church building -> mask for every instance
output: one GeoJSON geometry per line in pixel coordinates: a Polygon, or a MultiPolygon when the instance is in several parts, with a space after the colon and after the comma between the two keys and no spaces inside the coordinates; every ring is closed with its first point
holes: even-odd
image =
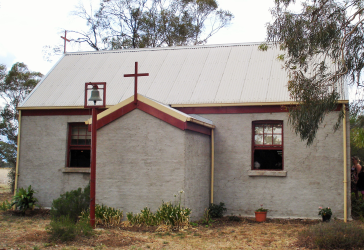
{"type": "Polygon", "coordinates": [[[91,109],[85,108],[85,83],[105,83],[105,107],[97,109],[96,203],[122,209],[124,213],[130,212],[137,213],[145,207],[155,211],[163,201],[174,201],[182,189],[182,205],[192,209],[192,220],[200,219],[210,203],[225,203],[228,215],[254,216],[254,211],[262,206],[269,209],[268,218],[303,218],[318,219],[318,206],[332,207],[333,216],[339,218],[350,217],[350,163],[349,122],[346,116],[337,132],[332,131],[340,111],[348,105],[348,96],[345,89],[341,91],[341,97],[335,110],[328,114],[319,129],[314,143],[310,147],[296,135],[289,122],[288,107],[298,104],[291,100],[287,88],[288,76],[277,56],[282,53],[276,47],[263,52],[258,49],[259,44],[202,45],[187,47],[171,47],[106,51],[66,53],[35,88],[18,108],[20,112],[19,125],[17,175],[17,188],[32,185],[40,204],[44,207],[51,207],[52,201],[67,191],[86,186],[90,181],[91,135],[91,109]],[[138,84],[136,89],[133,77],[123,77],[127,74],[132,74],[136,71],[150,74],[137,78],[138,84]]]}

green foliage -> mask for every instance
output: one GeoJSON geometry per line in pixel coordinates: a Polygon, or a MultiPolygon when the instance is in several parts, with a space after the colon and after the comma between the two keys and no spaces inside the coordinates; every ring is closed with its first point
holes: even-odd
{"type": "Polygon", "coordinates": [[[350,116],[350,146],[351,156],[358,156],[360,160],[361,159],[364,159],[364,117],[363,115],[359,115],[355,112],[356,111],[351,109],[350,116]]]}
{"type": "Polygon", "coordinates": [[[75,221],[71,218],[67,216],[61,216],[58,218],[53,218],[50,223],[46,228],[47,232],[50,236],[51,241],[57,241],[59,240],[63,242],[75,240],[74,239],[79,235],[89,236],[92,235],[92,228],[88,222],[87,220],[80,220],[79,222],[75,223],[75,221]]]}
{"type": "Polygon", "coordinates": [[[13,192],[14,190],[15,172],[17,148],[18,119],[19,113],[16,108],[25,98],[41,79],[42,74],[38,72],[33,72],[29,71],[26,65],[18,62],[14,64],[8,73],[5,65],[0,65],[0,97],[5,102],[5,106],[0,109],[0,136],[4,136],[6,140],[0,141],[0,165],[13,168],[9,175],[10,179],[10,186],[13,192]]]}
{"type": "Polygon", "coordinates": [[[242,221],[241,217],[236,216],[232,215],[230,216],[228,216],[228,220],[231,221],[238,222],[242,221]]]}
{"type": "Polygon", "coordinates": [[[356,249],[362,248],[364,244],[364,230],[359,224],[353,223],[347,223],[336,221],[329,223],[321,223],[310,227],[300,232],[298,236],[298,246],[305,247],[311,249],[356,249]]]}
{"type": "Polygon", "coordinates": [[[65,217],[65,216],[75,222],[80,218],[82,211],[86,211],[89,209],[90,201],[90,187],[88,184],[84,189],[78,188],[77,190],[73,190],[61,195],[60,198],[53,200],[52,205],[51,212],[51,216],[56,219],[56,218],[65,217]]]}
{"type": "MultiPolygon", "coordinates": [[[[361,73],[364,67],[363,47],[364,39],[363,27],[364,21],[360,16],[364,13],[363,1],[353,0],[342,1],[336,0],[331,1],[323,0],[303,0],[299,1],[289,0],[275,0],[275,6],[271,11],[274,21],[267,26],[267,39],[265,43],[271,46],[279,46],[285,59],[284,64],[289,76],[288,89],[292,99],[301,105],[290,109],[290,121],[294,128],[296,133],[300,134],[301,140],[307,140],[308,145],[312,144],[320,125],[327,114],[338,106],[337,104],[345,84],[356,85],[362,88],[361,73]],[[294,11],[290,8],[296,3],[301,3],[302,7],[300,12],[294,11]]],[[[333,129],[337,129],[342,119],[343,113],[341,112],[333,129]]]]}
{"type": "Polygon", "coordinates": [[[263,208],[263,204],[262,203],[260,208],[255,210],[255,212],[267,212],[270,210],[263,208]]]}
{"type": "Polygon", "coordinates": [[[225,204],[222,202],[219,203],[221,204],[215,204],[211,203],[209,206],[209,214],[211,217],[212,218],[221,218],[223,217],[223,213],[228,209],[225,208],[225,204]]]}
{"type": "Polygon", "coordinates": [[[330,216],[332,215],[332,210],[328,207],[325,208],[319,207],[319,211],[318,215],[325,216],[327,215],[330,216]]]}
{"type": "Polygon", "coordinates": [[[27,188],[29,189],[20,188],[16,193],[14,197],[13,195],[11,206],[15,206],[18,209],[25,213],[26,210],[32,209],[35,207],[36,203],[38,200],[33,196],[35,192],[31,187],[31,185],[27,188]]]}
{"type": "Polygon", "coordinates": [[[109,0],[111,1],[101,1],[98,11],[93,12],[87,11],[83,5],[78,6],[76,10],[73,14],[85,20],[88,27],[88,31],[70,31],[70,34],[80,36],[73,42],[86,43],[95,50],[110,49],[157,47],[198,44],[206,43],[208,39],[222,28],[228,26],[233,18],[232,12],[220,9],[216,0],[169,0],[165,1],[145,0],[109,0]]]}
{"type": "Polygon", "coordinates": [[[11,204],[6,200],[1,203],[0,204],[0,210],[2,211],[6,211],[10,209],[11,209],[11,204]]]}
{"type": "Polygon", "coordinates": [[[205,224],[207,226],[211,225],[212,222],[214,222],[211,218],[210,211],[207,207],[204,212],[202,220],[201,219],[202,224],[205,224]]]}
{"type": "Polygon", "coordinates": [[[181,204],[181,197],[184,192],[181,190],[179,193],[179,201],[175,201],[173,205],[171,202],[163,202],[154,215],[149,208],[145,207],[139,214],[127,213],[127,219],[131,225],[146,225],[150,226],[165,225],[171,226],[175,228],[179,228],[189,223],[189,217],[191,213],[191,209],[182,207],[181,204]]]}
{"type": "Polygon", "coordinates": [[[361,194],[359,194],[359,199],[356,199],[354,193],[352,193],[351,200],[351,207],[352,217],[355,219],[359,219],[363,221],[364,221],[364,201],[361,197],[360,198],[361,194]]]}
{"type": "MultiPolygon", "coordinates": [[[[122,211],[102,204],[101,206],[97,204],[95,206],[95,222],[96,224],[100,224],[108,226],[116,226],[121,224],[123,216],[123,212],[122,211]]],[[[86,219],[89,220],[90,218],[89,210],[81,212],[81,217],[86,219]]]]}

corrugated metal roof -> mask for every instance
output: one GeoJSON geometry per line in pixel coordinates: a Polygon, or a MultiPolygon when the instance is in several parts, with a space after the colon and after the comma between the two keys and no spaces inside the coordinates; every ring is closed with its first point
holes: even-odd
{"type": "Polygon", "coordinates": [[[169,105],[188,104],[219,104],[281,102],[291,102],[287,88],[288,78],[281,61],[276,59],[281,52],[275,47],[264,52],[258,50],[258,44],[232,44],[228,45],[210,45],[187,47],[175,47],[77,53],[67,53],[44,78],[35,89],[19,107],[83,106],[84,100],[84,82],[107,82],[107,105],[114,105],[126,99],[134,94],[134,78],[130,77],[126,78],[122,75],[134,73],[134,62],[139,61],[139,73],[149,73],[149,77],[138,77],[138,93],[152,99],[169,105]]]}

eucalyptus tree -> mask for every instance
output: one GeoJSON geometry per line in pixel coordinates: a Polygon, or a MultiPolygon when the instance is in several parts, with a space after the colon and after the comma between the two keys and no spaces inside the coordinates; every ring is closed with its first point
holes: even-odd
{"type": "Polygon", "coordinates": [[[95,50],[133,48],[156,47],[183,45],[194,45],[206,43],[209,38],[215,34],[221,29],[228,26],[233,18],[233,14],[229,11],[220,9],[217,0],[103,0],[95,12],[91,7],[90,11],[80,4],[72,14],[85,20],[88,28],[86,31],[81,31],[73,30],[69,32],[78,37],[72,40],[73,42],[86,43],[95,50]]]}
{"type": "Polygon", "coordinates": [[[15,175],[14,171],[16,163],[17,144],[18,124],[19,113],[17,109],[18,105],[20,104],[36,85],[41,80],[42,73],[29,71],[28,67],[23,63],[15,63],[8,73],[5,65],[0,65],[0,96],[4,104],[0,111],[0,135],[4,138],[0,142],[0,161],[2,166],[12,167],[11,178],[13,181],[15,175]]]}
{"type": "MultiPolygon", "coordinates": [[[[364,0],[304,0],[300,1],[290,0],[275,0],[275,6],[271,11],[274,21],[267,25],[267,34],[266,43],[261,45],[261,49],[266,49],[270,46],[279,46],[282,50],[282,54],[278,58],[284,60],[285,67],[289,74],[288,90],[293,100],[298,101],[300,105],[290,108],[290,121],[298,135],[310,145],[316,136],[317,131],[324,118],[329,112],[337,107],[343,85],[347,84],[354,85],[359,88],[363,86],[361,75],[364,65],[364,31],[363,26],[364,18],[363,14],[364,8],[364,0]],[[294,11],[298,5],[300,5],[300,11],[294,11]]],[[[342,111],[334,128],[337,129],[340,123],[343,114],[342,111]]]]}

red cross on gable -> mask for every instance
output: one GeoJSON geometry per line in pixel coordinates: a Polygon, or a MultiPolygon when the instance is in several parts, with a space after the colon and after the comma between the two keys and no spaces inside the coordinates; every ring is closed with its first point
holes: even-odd
{"type": "Polygon", "coordinates": [[[149,76],[149,73],[139,73],[138,75],[138,62],[135,62],[135,73],[133,74],[124,74],[124,77],[134,77],[135,79],[134,97],[134,103],[137,104],[137,81],[139,76],[149,76]]]}

